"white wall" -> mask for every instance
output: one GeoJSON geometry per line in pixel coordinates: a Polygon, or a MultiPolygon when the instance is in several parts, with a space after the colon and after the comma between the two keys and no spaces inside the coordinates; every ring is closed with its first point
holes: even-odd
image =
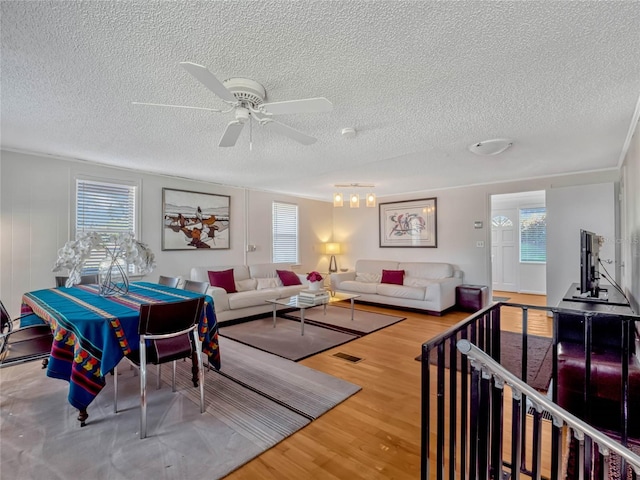
{"type": "MultiPolygon", "coordinates": [[[[613,183],[548,189],[546,197],[547,205],[547,240],[548,244],[547,265],[548,287],[547,300],[549,305],[557,305],[572,283],[580,283],[580,229],[585,229],[604,237],[605,243],[600,249],[600,257],[603,262],[607,260],[615,261],[615,187],[613,183]]],[[[613,263],[607,270],[614,276],[613,263]]]]}
{"type": "MultiPolygon", "coordinates": [[[[334,209],[334,234],[336,241],[345,242],[347,252],[339,260],[339,265],[353,267],[357,259],[364,258],[409,261],[437,261],[453,263],[464,271],[464,283],[491,285],[490,242],[490,195],[538,190],[550,190],[567,186],[607,183],[611,185],[619,179],[617,170],[585,174],[553,177],[523,181],[419,192],[379,199],[379,203],[437,197],[438,248],[380,248],[378,233],[378,209],[351,209],[347,206],[334,209]],[[483,222],[483,229],[475,229],[473,223],[478,220],[483,222]],[[484,240],[485,248],[476,248],[477,240],[484,240]]],[[[568,199],[566,207],[570,216],[582,208],[574,199],[568,199]]],[[[551,290],[548,261],[547,268],[547,292],[551,290]]],[[[558,247],[548,243],[548,251],[558,247]]],[[[607,213],[613,218],[613,209],[607,213]]],[[[562,285],[564,291],[569,287],[562,285]]]]}
{"type": "Polygon", "coordinates": [[[623,177],[621,182],[622,186],[622,225],[620,241],[621,251],[622,281],[625,291],[636,314],[640,314],[640,123],[637,123],[623,167],[622,172],[623,177]]]}
{"type": "Polygon", "coordinates": [[[271,211],[273,201],[291,202],[299,206],[300,228],[300,265],[297,269],[302,272],[325,269],[329,259],[317,252],[316,245],[331,239],[333,207],[329,203],[288,196],[229,187],[177,178],[99,166],[88,163],[2,151],[0,157],[1,186],[0,197],[0,297],[12,315],[18,315],[22,294],[27,291],[52,287],[54,275],[51,270],[55,262],[58,249],[70,238],[72,222],[70,213],[73,202],[75,175],[80,174],[107,179],[124,179],[141,183],[141,232],[138,239],[147,243],[157,256],[157,269],[146,278],[154,280],[160,275],[187,275],[193,266],[224,265],[266,263],[271,261],[272,242],[271,211]],[[231,197],[230,250],[161,251],[162,187],[226,195],[231,197]],[[257,245],[256,252],[246,253],[246,243],[257,245]]]}

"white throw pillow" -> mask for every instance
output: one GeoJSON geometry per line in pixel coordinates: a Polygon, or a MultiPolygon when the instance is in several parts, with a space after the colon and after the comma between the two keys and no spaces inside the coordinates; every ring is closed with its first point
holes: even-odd
{"type": "Polygon", "coordinates": [[[239,280],[235,282],[237,292],[256,290],[257,283],[256,279],[251,278],[249,279],[243,280],[239,280]]]}
{"type": "Polygon", "coordinates": [[[268,277],[270,278],[256,278],[257,284],[257,290],[272,288],[276,288],[279,286],[277,278],[268,277]]]}
{"type": "Polygon", "coordinates": [[[356,281],[362,282],[365,283],[380,283],[382,276],[381,274],[371,273],[356,273],[356,281]]]}

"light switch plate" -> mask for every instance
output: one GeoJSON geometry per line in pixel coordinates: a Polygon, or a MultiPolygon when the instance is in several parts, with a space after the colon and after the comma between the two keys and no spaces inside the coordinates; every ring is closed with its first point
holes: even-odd
{"type": "Polygon", "coordinates": [[[484,248],[484,241],[477,241],[476,243],[476,247],[479,248],[484,248]]]}

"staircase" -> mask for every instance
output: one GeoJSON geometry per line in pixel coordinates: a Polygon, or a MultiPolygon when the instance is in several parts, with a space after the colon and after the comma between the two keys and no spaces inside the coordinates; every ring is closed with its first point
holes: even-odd
{"type": "MultiPolygon", "coordinates": [[[[559,315],[568,313],[565,309],[499,302],[474,314],[422,346],[422,435],[421,480],[468,479],[600,479],[616,478],[617,472],[627,472],[622,478],[636,478],[640,471],[640,457],[630,449],[635,440],[626,437],[628,409],[620,408],[620,427],[614,432],[602,432],[556,404],[557,390],[557,332],[554,328],[553,359],[551,396],[537,391],[523,381],[527,371],[528,319],[530,310],[538,310],[552,314],[555,327],[559,315]],[[501,314],[504,308],[519,309],[522,330],[521,372],[509,372],[500,363],[501,314]]],[[[621,371],[628,375],[622,378],[620,397],[623,405],[628,405],[629,393],[628,365],[621,358],[621,371]]],[[[629,329],[640,317],[615,315],[615,321],[621,322],[621,330],[629,329]]],[[[591,387],[589,374],[584,380],[584,397],[586,402],[591,387]]],[[[589,313],[583,322],[589,332],[594,320],[589,313]]],[[[591,344],[584,352],[590,352],[591,344]]]]}

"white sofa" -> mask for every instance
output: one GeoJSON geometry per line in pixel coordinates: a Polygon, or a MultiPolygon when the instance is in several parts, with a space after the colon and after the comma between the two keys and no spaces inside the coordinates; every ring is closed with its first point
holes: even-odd
{"type": "MultiPolygon", "coordinates": [[[[275,270],[292,270],[291,264],[269,263],[267,264],[224,266],[192,267],[189,279],[202,282],[209,282],[208,271],[220,271],[227,270],[232,268],[237,292],[229,293],[223,288],[210,286],[207,292],[213,299],[218,324],[222,324],[231,320],[271,312],[274,306],[266,300],[283,298],[295,295],[302,289],[308,288],[308,282],[305,274],[296,274],[301,281],[301,285],[283,286],[275,270]]],[[[286,307],[277,307],[281,309],[286,307]]]]}
{"type": "Polygon", "coordinates": [[[422,262],[403,262],[380,260],[358,260],[355,265],[355,271],[335,273],[330,275],[332,291],[361,295],[355,300],[365,302],[423,310],[429,313],[438,315],[456,304],[456,286],[461,285],[463,280],[463,273],[453,265],[448,263],[422,262]],[[403,285],[396,284],[381,283],[383,270],[404,270],[403,285]]]}

